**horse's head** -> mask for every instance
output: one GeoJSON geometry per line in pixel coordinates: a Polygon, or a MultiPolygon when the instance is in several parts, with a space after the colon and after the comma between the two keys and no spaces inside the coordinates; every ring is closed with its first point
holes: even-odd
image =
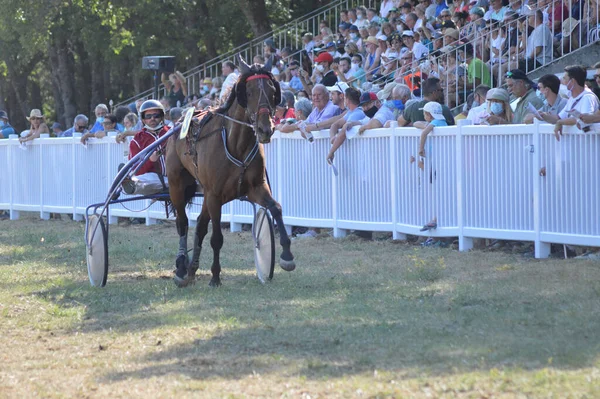
{"type": "Polygon", "coordinates": [[[254,126],[255,133],[260,143],[269,143],[274,130],[273,131],[272,115],[274,114],[275,108],[281,101],[281,90],[279,84],[273,77],[270,71],[271,68],[270,61],[262,67],[255,65],[251,67],[239,56],[240,71],[241,75],[236,86],[236,95],[238,103],[245,109],[251,124],[254,126]]]}

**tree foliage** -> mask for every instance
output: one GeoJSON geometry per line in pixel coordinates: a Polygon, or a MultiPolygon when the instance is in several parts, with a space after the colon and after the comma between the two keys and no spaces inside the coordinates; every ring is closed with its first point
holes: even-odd
{"type": "Polygon", "coordinates": [[[312,7],[321,5],[318,0],[159,0],[43,0],[0,0],[0,108],[8,110],[13,125],[19,129],[25,129],[25,119],[31,108],[40,108],[52,119],[69,126],[77,113],[92,114],[95,104],[121,100],[152,86],[152,72],[141,70],[141,58],[148,55],[175,55],[177,70],[184,71],[244,43],[253,37],[267,32],[273,27],[286,22],[297,13],[307,13],[312,7]]]}

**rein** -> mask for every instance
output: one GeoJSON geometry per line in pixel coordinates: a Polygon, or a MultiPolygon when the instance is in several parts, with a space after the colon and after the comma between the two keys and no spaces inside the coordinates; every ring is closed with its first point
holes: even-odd
{"type": "Polygon", "coordinates": [[[270,80],[271,78],[265,74],[256,74],[247,78],[246,82],[259,79],[259,85],[260,93],[258,101],[259,104],[257,112],[253,114],[249,113],[248,108],[245,109],[247,117],[253,123],[250,123],[233,118],[225,114],[217,113],[215,111],[214,115],[220,116],[229,121],[251,128],[255,136],[255,143],[251,150],[243,161],[236,158],[230,153],[227,144],[227,132],[224,126],[221,127],[223,145],[227,159],[242,170],[238,179],[237,197],[240,197],[243,178],[247,169],[255,158],[259,151],[259,142],[256,133],[258,126],[258,116],[265,113],[272,115],[273,109],[268,101],[268,97],[265,91],[264,84],[265,79],[270,80]],[[264,96],[266,100],[266,104],[261,104],[262,97],[264,96]]]}

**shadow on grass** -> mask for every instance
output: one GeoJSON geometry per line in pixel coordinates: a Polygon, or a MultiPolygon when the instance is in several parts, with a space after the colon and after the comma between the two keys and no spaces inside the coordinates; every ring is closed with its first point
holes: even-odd
{"type": "MultiPolygon", "coordinates": [[[[183,374],[195,379],[215,377],[241,378],[255,372],[305,376],[312,379],[333,378],[377,370],[415,372],[425,369],[439,375],[475,370],[509,367],[535,369],[548,367],[575,369],[597,365],[600,348],[600,269],[589,262],[520,262],[503,256],[480,253],[458,254],[448,250],[418,252],[419,258],[445,256],[447,266],[429,273],[415,271],[415,264],[406,266],[415,252],[400,246],[383,243],[357,243],[330,240],[297,246],[303,261],[294,273],[285,273],[278,268],[273,283],[263,286],[256,281],[247,248],[223,251],[224,285],[221,289],[208,289],[207,259],[213,254],[205,248],[202,275],[196,287],[177,289],[171,281],[171,267],[161,268],[152,265],[170,260],[171,245],[149,244],[147,251],[158,248],[151,262],[144,253],[126,250],[130,237],[117,230],[116,239],[122,241],[118,253],[139,265],[133,270],[117,264],[105,289],[91,289],[80,271],[73,271],[73,254],[55,253],[30,245],[30,252],[17,254],[19,262],[42,258],[50,265],[54,277],[53,284],[43,285],[44,278],[31,273],[31,279],[22,282],[23,292],[33,294],[62,308],[85,306],[83,320],[75,326],[78,331],[128,333],[148,331],[176,334],[185,332],[190,338],[177,345],[163,344],[160,349],[133,359],[141,367],[134,371],[110,372],[101,377],[108,381],[183,374]],[[338,264],[330,264],[329,259],[344,258],[338,264]],[[199,329],[197,334],[188,332],[191,327],[199,329]]],[[[50,244],[58,238],[48,234],[50,244]]]]}

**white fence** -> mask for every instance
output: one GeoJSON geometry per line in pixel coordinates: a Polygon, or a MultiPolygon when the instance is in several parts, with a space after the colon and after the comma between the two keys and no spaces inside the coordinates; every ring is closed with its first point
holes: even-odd
{"type": "MultiPolygon", "coordinates": [[[[536,257],[547,257],[551,243],[600,246],[600,135],[567,128],[561,142],[555,140],[551,124],[499,126],[463,126],[439,128],[428,139],[425,167],[422,171],[416,163],[420,131],[412,128],[376,129],[345,143],[335,155],[339,176],[335,177],[325,160],[329,147],[328,132],[319,132],[311,145],[297,134],[275,134],[272,143],[265,145],[268,172],[274,195],[283,207],[284,219],[288,225],[333,228],[335,237],[343,236],[348,229],[392,232],[395,239],[402,239],[407,234],[435,236],[458,236],[461,250],[472,248],[472,237],[534,241],[536,257]],[[422,234],[419,229],[436,216],[438,228],[422,234]],[[539,175],[542,167],[547,171],[545,176],[539,175]]],[[[125,145],[115,143],[113,136],[100,140],[91,140],[87,148],[81,145],[78,138],[40,138],[22,148],[16,139],[0,140],[0,209],[10,210],[12,220],[19,217],[18,211],[39,211],[42,218],[48,218],[50,212],[73,214],[75,219],[81,219],[87,206],[104,200],[119,163],[123,161],[125,145]]],[[[117,216],[146,218],[148,225],[166,217],[163,204],[139,201],[127,204],[111,206],[111,223],[117,216]]],[[[241,223],[252,223],[251,205],[235,201],[223,206],[223,221],[231,223],[233,229],[239,229],[241,223]]],[[[190,219],[196,219],[201,207],[197,204],[192,206],[190,219]]]]}

